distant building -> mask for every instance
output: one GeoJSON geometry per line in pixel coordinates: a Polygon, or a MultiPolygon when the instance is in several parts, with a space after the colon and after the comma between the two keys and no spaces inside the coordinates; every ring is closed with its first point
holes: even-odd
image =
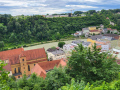
{"type": "Polygon", "coordinates": [[[76,31],[76,33],[74,33],[74,36],[80,36],[84,33],[81,31],[76,31]]]}
{"type": "Polygon", "coordinates": [[[74,47],[78,46],[78,45],[71,43],[72,44],[67,44],[63,45],[63,50],[67,51],[71,51],[75,48],[74,47]]]}
{"type": "Polygon", "coordinates": [[[92,30],[96,30],[96,26],[90,26],[92,27],[88,27],[90,31],[92,30]]]}
{"type": "Polygon", "coordinates": [[[68,17],[68,15],[60,15],[60,17],[68,17]]]}
{"type": "Polygon", "coordinates": [[[81,14],[81,16],[87,16],[85,14],[81,14]]]}
{"type": "Polygon", "coordinates": [[[65,52],[58,47],[59,48],[53,49],[51,48],[47,49],[48,59],[51,60],[57,60],[62,58],[66,58],[65,52]]]}
{"type": "Polygon", "coordinates": [[[87,28],[82,28],[82,30],[83,34],[88,33],[89,33],[89,29],[87,28]]]}
{"type": "Polygon", "coordinates": [[[109,29],[105,28],[102,30],[102,33],[107,34],[108,30],[109,29]]]}
{"type": "Polygon", "coordinates": [[[110,24],[114,26],[115,24],[115,23],[110,21],[110,24]]]}
{"type": "Polygon", "coordinates": [[[46,18],[53,18],[55,16],[51,15],[46,15],[46,18]]]}
{"type": "Polygon", "coordinates": [[[104,28],[104,25],[102,24],[100,24],[100,28],[104,28]]]}
{"type": "Polygon", "coordinates": [[[75,40],[77,41],[72,41],[72,43],[77,44],[75,45],[81,44],[85,47],[91,47],[91,42],[86,42],[79,40],[75,40]]]}
{"type": "Polygon", "coordinates": [[[89,33],[93,35],[94,34],[101,34],[101,31],[97,30],[91,30],[89,33]]]}

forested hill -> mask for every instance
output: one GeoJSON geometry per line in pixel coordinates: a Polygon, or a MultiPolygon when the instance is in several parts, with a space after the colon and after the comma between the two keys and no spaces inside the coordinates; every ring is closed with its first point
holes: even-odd
{"type": "Polygon", "coordinates": [[[52,40],[63,38],[70,35],[76,31],[81,31],[83,27],[91,26],[95,26],[101,24],[106,24],[108,23],[103,15],[99,15],[97,14],[93,16],[79,17],[69,17],[49,18],[45,18],[40,15],[26,16],[22,15],[21,17],[17,18],[10,15],[6,15],[0,15],[0,41],[4,41],[5,43],[9,43],[16,44],[14,45],[20,44],[24,42],[25,43],[30,43],[35,41],[39,41],[52,40]]]}

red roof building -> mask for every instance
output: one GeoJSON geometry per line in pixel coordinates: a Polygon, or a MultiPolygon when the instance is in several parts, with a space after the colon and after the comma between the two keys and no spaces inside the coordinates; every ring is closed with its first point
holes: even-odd
{"type": "Polygon", "coordinates": [[[7,64],[8,63],[4,68],[6,70],[11,72],[13,76],[14,75],[17,79],[18,78],[22,77],[23,73],[24,74],[28,75],[26,76],[31,75],[31,70],[35,65],[35,64],[43,62],[46,62],[47,60],[47,56],[44,48],[35,49],[31,50],[24,51],[24,49],[22,48],[18,48],[20,49],[15,49],[6,51],[0,52],[0,59],[4,60],[7,64]]]}
{"type": "Polygon", "coordinates": [[[51,70],[56,66],[57,67],[61,66],[60,65],[64,67],[65,65],[66,67],[66,60],[61,59],[59,60],[49,61],[36,64],[33,68],[32,71],[32,73],[36,73],[37,75],[42,77],[45,78],[46,77],[46,73],[51,70]]]}

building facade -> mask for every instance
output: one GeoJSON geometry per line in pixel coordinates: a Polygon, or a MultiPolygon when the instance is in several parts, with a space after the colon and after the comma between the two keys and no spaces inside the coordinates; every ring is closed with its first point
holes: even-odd
{"type": "MultiPolygon", "coordinates": [[[[17,54],[13,54],[10,58],[8,54],[8,59],[7,60],[9,61],[8,64],[10,68],[9,72],[10,70],[12,72],[12,76],[13,75],[17,78],[15,79],[22,77],[23,74],[26,74],[27,76],[31,75],[31,70],[35,65],[37,63],[46,62],[47,60],[47,56],[45,52],[45,49],[43,48],[39,48],[41,49],[36,49],[24,51],[24,50],[20,52],[22,53],[17,54]]],[[[10,53],[14,53],[12,52],[6,51],[6,53],[9,52],[10,53]]],[[[0,52],[2,53],[0,54],[6,54],[4,53],[0,52]]],[[[15,51],[17,50],[12,50],[15,51]]],[[[7,70],[7,67],[6,68],[7,70]]]]}

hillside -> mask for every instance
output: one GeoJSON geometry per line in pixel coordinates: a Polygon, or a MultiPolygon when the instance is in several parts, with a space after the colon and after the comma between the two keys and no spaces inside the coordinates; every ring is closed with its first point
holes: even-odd
{"type": "Polygon", "coordinates": [[[103,23],[103,24],[106,23],[105,19],[106,18],[101,15],[90,16],[84,17],[71,17],[53,18],[45,18],[39,15],[27,16],[22,15],[22,16],[17,18],[9,15],[4,14],[6,15],[0,15],[0,41],[4,41],[5,43],[11,45],[9,44],[15,45],[17,46],[18,44],[27,43],[42,41],[57,40],[55,39],[59,40],[61,38],[65,38],[63,37],[69,36],[76,31],[81,31],[83,27],[91,26],[95,26],[100,24],[103,23]]]}

